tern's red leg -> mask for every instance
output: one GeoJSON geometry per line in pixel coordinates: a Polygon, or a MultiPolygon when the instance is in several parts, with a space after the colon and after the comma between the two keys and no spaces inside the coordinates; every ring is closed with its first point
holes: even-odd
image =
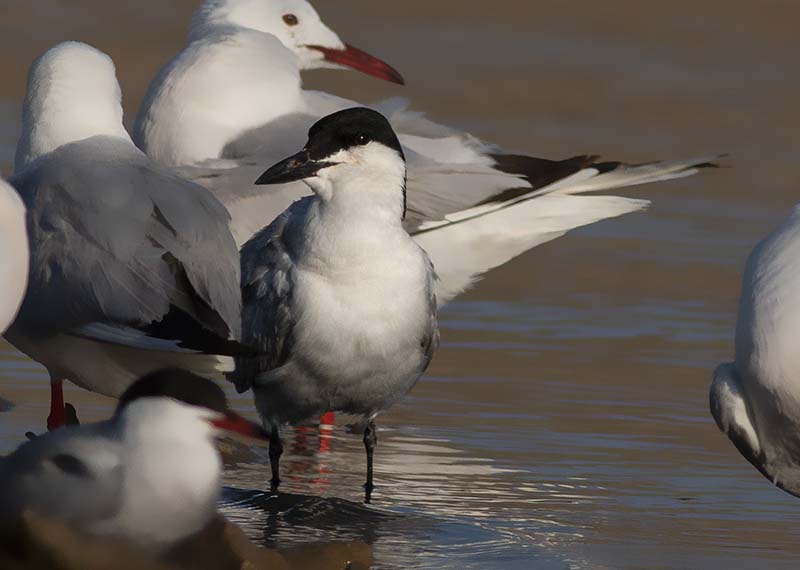
{"type": "Polygon", "coordinates": [[[66,422],[65,410],[63,394],[63,380],[51,380],[51,403],[50,412],[47,421],[47,426],[49,432],[64,426],[66,422]]]}
{"type": "Polygon", "coordinates": [[[331,426],[335,425],[335,412],[327,412],[320,417],[319,423],[322,425],[327,425],[331,426]]]}

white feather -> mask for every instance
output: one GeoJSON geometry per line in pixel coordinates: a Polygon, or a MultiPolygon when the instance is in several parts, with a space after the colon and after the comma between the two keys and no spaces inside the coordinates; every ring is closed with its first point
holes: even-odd
{"type": "Polygon", "coordinates": [[[2,267],[0,274],[0,335],[4,332],[13,320],[24,296],[28,278],[29,254],[24,205],[15,190],[4,181],[0,180],[0,263],[2,267]]]}

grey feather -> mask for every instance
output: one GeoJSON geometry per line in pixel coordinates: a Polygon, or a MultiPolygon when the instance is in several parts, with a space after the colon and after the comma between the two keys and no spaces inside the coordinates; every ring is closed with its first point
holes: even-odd
{"type": "Polygon", "coordinates": [[[28,227],[31,243],[31,273],[28,291],[14,328],[28,336],[49,336],[93,323],[113,323],[140,327],[160,320],[173,306],[181,309],[210,331],[226,338],[238,338],[241,329],[238,258],[235,243],[228,229],[229,213],[207,190],[153,165],[146,157],[124,140],[108,137],[95,137],[67,145],[43,157],[13,179],[28,209],[28,227]]]}
{"type": "Polygon", "coordinates": [[[243,312],[242,318],[243,332],[242,342],[258,351],[259,357],[236,358],[236,371],[229,376],[240,393],[252,387],[253,378],[259,373],[280,367],[290,355],[292,344],[293,265],[291,244],[288,240],[292,219],[311,204],[312,198],[307,197],[294,204],[244,245],[241,252],[242,290],[243,312]]]}
{"type": "Polygon", "coordinates": [[[427,333],[420,342],[424,349],[424,359],[421,364],[420,370],[420,374],[426,371],[432,360],[434,355],[440,344],[440,333],[438,325],[438,302],[436,294],[436,285],[439,280],[432,262],[428,259],[429,271],[432,276],[427,288],[427,292],[429,300],[429,320],[427,328],[427,333]]]}
{"type": "Polygon", "coordinates": [[[112,427],[108,422],[81,427],[86,437],[75,437],[72,429],[66,428],[28,442],[0,462],[0,515],[15,515],[26,509],[32,509],[81,526],[99,523],[116,515],[122,506],[124,471],[118,460],[120,454],[118,444],[107,438],[93,437],[104,433],[112,427]]]}

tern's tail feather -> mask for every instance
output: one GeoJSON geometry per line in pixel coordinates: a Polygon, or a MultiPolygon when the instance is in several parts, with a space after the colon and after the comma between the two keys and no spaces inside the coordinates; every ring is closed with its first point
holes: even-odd
{"type": "MultiPolygon", "coordinates": [[[[655,162],[633,165],[617,162],[596,163],[589,169],[598,171],[596,175],[581,182],[561,186],[554,191],[564,194],[577,194],[658,182],[682,178],[694,175],[702,169],[719,167],[715,161],[719,160],[723,156],[712,156],[693,159],[655,162]]],[[[548,188],[542,188],[546,193],[548,188]]]]}
{"type": "Polygon", "coordinates": [[[470,207],[444,215],[441,219],[433,219],[422,222],[412,234],[427,232],[483,216],[549,195],[574,195],[682,178],[696,174],[700,169],[716,167],[715,162],[720,156],[632,165],[619,162],[596,162],[596,156],[579,156],[560,161],[554,161],[519,155],[493,155],[496,170],[518,177],[527,183],[522,187],[510,188],[493,195],[470,207]]]}

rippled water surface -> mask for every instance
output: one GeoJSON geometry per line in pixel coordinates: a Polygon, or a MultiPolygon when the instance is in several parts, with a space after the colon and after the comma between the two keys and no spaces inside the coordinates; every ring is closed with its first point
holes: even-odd
{"type": "MultiPolygon", "coordinates": [[[[799,502],[770,486],[717,430],[707,411],[707,390],[713,366],[732,356],[732,333],[741,267],[749,249],[796,202],[798,149],[797,3],[788,1],[558,2],[418,0],[397,3],[319,0],[320,13],[348,40],[387,59],[405,73],[409,85],[402,89],[352,74],[321,72],[310,75],[308,84],[367,101],[394,95],[407,95],[417,109],[512,149],[554,157],[590,152],[631,162],[729,152],[728,167],[686,180],[623,191],[654,201],[648,212],[602,222],[541,246],[497,270],[442,312],[442,347],[426,376],[404,402],[380,418],[376,499],[370,508],[360,504],[364,459],[360,436],[349,432],[344,417],[331,432],[304,429],[292,434],[283,464],[286,494],[276,498],[253,490],[265,487],[264,449],[231,462],[224,511],[255,539],[274,546],[359,537],[373,545],[377,567],[529,568],[772,569],[797,567],[799,502]]],[[[0,160],[7,174],[16,138],[25,70],[36,53],[62,39],[86,39],[116,58],[130,119],[152,74],[180,46],[194,1],[6,0],[0,8],[0,160]]],[[[0,451],[13,450],[26,430],[40,430],[47,412],[48,385],[43,370],[0,344],[0,408],[14,407],[0,417],[0,451]]],[[[85,421],[107,417],[114,402],[72,388],[67,394],[85,421]]],[[[239,409],[251,410],[248,397],[236,397],[239,409]]]]}

